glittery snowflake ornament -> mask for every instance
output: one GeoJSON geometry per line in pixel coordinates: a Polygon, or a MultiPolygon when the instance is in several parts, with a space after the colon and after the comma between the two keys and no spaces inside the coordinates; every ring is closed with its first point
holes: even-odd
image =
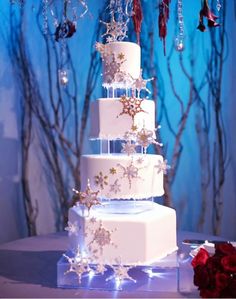
{"type": "Polygon", "coordinates": [[[167,160],[161,161],[162,160],[158,160],[158,164],[153,167],[157,168],[157,172],[158,174],[162,172],[164,173],[162,174],[167,174],[168,169],[169,169],[172,167],[166,163],[168,163],[167,160]]]}
{"type": "Polygon", "coordinates": [[[143,99],[141,99],[131,96],[133,97],[130,97],[122,96],[119,101],[123,105],[123,109],[121,113],[119,115],[127,114],[132,117],[133,120],[136,114],[141,112],[145,112],[141,107],[141,106],[143,99]]]}
{"type": "Polygon", "coordinates": [[[99,174],[94,177],[95,184],[99,186],[102,189],[104,189],[105,185],[108,185],[107,179],[108,181],[108,177],[107,175],[103,175],[103,174],[100,170],[99,174]]]}
{"type": "Polygon", "coordinates": [[[132,160],[128,166],[124,166],[120,164],[117,165],[123,170],[123,178],[127,178],[129,183],[129,188],[131,188],[132,179],[137,179],[137,178],[141,179],[141,177],[139,177],[139,168],[134,165],[133,162],[132,160]]]}
{"type": "Polygon", "coordinates": [[[90,269],[89,262],[88,258],[82,256],[82,254],[79,247],[78,248],[76,254],[74,257],[69,257],[68,255],[64,254],[63,255],[67,260],[69,264],[69,270],[66,271],[65,274],[72,272],[76,273],[76,274],[78,278],[78,283],[81,284],[82,275],[86,273],[89,273],[90,269]]]}
{"type": "Polygon", "coordinates": [[[128,272],[129,272],[130,269],[134,267],[133,266],[129,266],[125,265],[122,264],[120,259],[116,259],[116,263],[118,264],[112,266],[112,268],[114,272],[114,274],[107,278],[106,281],[109,281],[115,279],[115,281],[119,283],[119,284],[123,282],[124,280],[128,280],[133,282],[136,283],[136,280],[131,277],[128,272]]]}
{"type": "Polygon", "coordinates": [[[118,182],[118,179],[116,179],[114,183],[110,185],[110,192],[112,192],[116,194],[121,191],[121,186],[118,182]]]}
{"type": "Polygon", "coordinates": [[[79,232],[80,227],[78,226],[78,222],[76,221],[72,223],[73,222],[68,221],[68,226],[66,227],[65,228],[66,231],[68,231],[68,235],[71,236],[73,235],[77,236],[79,232]]]}
{"type": "Polygon", "coordinates": [[[142,146],[145,150],[145,154],[146,153],[147,147],[151,144],[155,144],[161,146],[162,146],[162,143],[160,143],[155,140],[155,136],[153,131],[151,130],[149,130],[144,127],[139,131],[137,133],[137,137],[136,142],[137,144],[142,146]]]}
{"type": "Polygon", "coordinates": [[[86,227],[85,234],[89,238],[87,241],[86,247],[90,257],[92,261],[97,260],[103,255],[103,250],[105,246],[115,246],[115,245],[112,240],[112,234],[115,230],[108,230],[104,225],[102,221],[97,219],[93,217],[90,220],[89,226],[86,227]]]}
{"type": "Polygon", "coordinates": [[[153,80],[153,78],[147,79],[143,79],[142,74],[142,68],[140,71],[140,74],[138,78],[134,80],[133,86],[132,87],[137,90],[138,94],[138,98],[140,95],[140,91],[143,90],[144,90],[150,94],[152,92],[147,88],[147,84],[148,82],[153,80]]]}
{"type": "Polygon", "coordinates": [[[136,145],[129,140],[130,141],[128,141],[125,143],[120,144],[122,145],[122,149],[121,151],[122,153],[126,153],[128,156],[133,154],[136,153],[136,148],[135,150],[136,145]]]}
{"type": "Polygon", "coordinates": [[[79,192],[78,190],[74,189],[73,188],[74,194],[74,195],[73,199],[76,204],[79,204],[85,206],[89,212],[91,208],[96,205],[100,205],[101,203],[98,197],[99,190],[97,191],[92,191],[89,180],[88,181],[87,186],[85,191],[83,192],[79,192]]]}
{"type": "Polygon", "coordinates": [[[121,41],[127,36],[126,34],[128,29],[127,26],[128,20],[124,21],[115,21],[114,15],[112,15],[111,20],[109,23],[103,21],[99,21],[106,26],[106,31],[102,36],[102,37],[107,36],[107,42],[121,41]]]}

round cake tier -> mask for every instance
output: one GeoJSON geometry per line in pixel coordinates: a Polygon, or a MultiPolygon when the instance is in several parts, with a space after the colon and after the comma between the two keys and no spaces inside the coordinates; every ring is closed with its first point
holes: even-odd
{"type": "Polygon", "coordinates": [[[104,50],[102,54],[103,66],[103,86],[107,88],[111,87],[116,88],[129,88],[133,85],[133,80],[138,78],[140,74],[141,54],[140,46],[134,43],[128,42],[112,42],[104,45],[104,50]]]}
{"type": "Polygon", "coordinates": [[[100,191],[98,195],[102,198],[107,199],[146,199],[152,197],[164,195],[163,184],[163,172],[160,168],[160,166],[163,162],[163,157],[159,155],[141,154],[135,154],[131,156],[120,154],[104,154],[100,155],[83,155],[81,161],[81,191],[85,190],[89,179],[92,190],[100,191]]]}
{"type": "Polygon", "coordinates": [[[91,125],[90,138],[93,139],[108,139],[106,140],[124,139],[124,134],[131,129],[132,125],[136,126],[138,131],[144,127],[149,130],[153,131],[153,135],[155,138],[155,105],[154,101],[150,100],[142,100],[138,99],[141,103],[140,105],[141,111],[136,113],[133,117],[128,113],[124,113],[123,109],[124,107],[124,103],[117,98],[102,98],[91,103],[91,125]]]}
{"type": "Polygon", "coordinates": [[[92,208],[89,214],[85,214],[83,209],[78,206],[74,207],[69,210],[69,220],[72,226],[77,227],[81,230],[79,231],[69,233],[70,247],[73,252],[80,248],[82,254],[91,260],[91,263],[97,264],[98,263],[109,265],[117,264],[117,258],[122,264],[131,265],[149,265],[156,262],[160,259],[177,250],[176,239],[176,214],[173,209],[153,203],[151,210],[136,214],[103,214],[92,208]],[[95,250],[98,256],[94,258],[93,250],[95,250]]]}

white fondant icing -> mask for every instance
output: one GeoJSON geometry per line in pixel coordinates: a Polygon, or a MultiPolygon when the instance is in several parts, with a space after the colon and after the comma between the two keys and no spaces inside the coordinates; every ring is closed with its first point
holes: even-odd
{"type": "Polygon", "coordinates": [[[92,190],[100,190],[98,196],[109,199],[140,199],[163,195],[164,192],[163,187],[163,172],[158,172],[155,166],[159,164],[159,161],[163,161],[163,157],[159,155],[148,155],[136,154],[129,156],[122,154],[102,154],[100,155],[83,155],[81,161],[81,190],[85,190],[88,179],[89,179],[92,190]],[[120,187],[115,189],[114,193],[112,188],[113,184],[120,185],[120,187]],[[115,173],[111,173],[111,169],[115,169],[115,173]],[[143,161],[139,162],[141,157],[143,161]]]}
{"type": "Polygon", "coordinates": [[[112,98],[101,98],[91,103],[91,124],[90,139],[123,139],[125,132],[129,131],[134,123],[140,131],[144,125],[146,129],[150,130],[155,131],[155,105],[154,101],[150,100],[143,100],[141,104],[141,108],[146,112],[140,112],[135,115],[133,121],[131,116],[127,114],[119,115],[122,113],[123,107],[122,103],[120,102],[118,98],[110,99],[112,98]]]}
{"type": "Polygon", "coordinates": [[[103,85],[106,87],[112,86],[118,88],[127,87],[131,87],[133,80],[138,78],[140,74],[141,54],[140,46],[134,43],[130,42],[112,42],[104,45],[104,51],[105,55],[103,55],[103,85]],[[118,70],[114,70],[114,62],[111,62],[114,56],[115,61],[119,63],[118,70]],[[112,69],[113,73],[109,71],[112,64],[112,69]]]}
{"type": "MultiPolygon", "coordinates": [[[[147,265],[153,263],[159,259],[164,257],[177,249],[176,240],[176,214],[173,209],[154,203],[151,210],[136,214],[122,214],[102,213],[92,208],[90,212],[89,216],[84,216],[81,207],[74,207],[69,210],[69,221],[73,222],[77,221],[82,230],[80,236],[70,235],[70,245],[74,251],[80,244],[80,248],[86,249],[86,244],[90,243],[93,236],[85,234],[91,224],[91,220],[94,216],[97,221],[101,221],[103,228],[111,232],[111,245],[107,245],[103,247],[102,255],[99,259],[99,262],[107,264],[114,264],[117,258],[121,258],[122,264],[134,264],[147,265]]],[[[95,264],[98,261],[94,260],[95,264]]]]}

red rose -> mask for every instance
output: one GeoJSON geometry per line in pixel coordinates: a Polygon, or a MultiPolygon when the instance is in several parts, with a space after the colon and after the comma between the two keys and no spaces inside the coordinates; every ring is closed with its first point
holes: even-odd
{"type": "Polygon", "coordinates": [[[203,298],[219,298],[219,296],[220,294],[218,290],[214,289],[201,289],[200,292],[200,296],[203,298]]]}
{"type": "Polygon", "coordinates": [[[221,262],[221,257],[216,256],[214,255],[215,256],[210,256],[208,259],[206,264],[208,269],[213,273],[215,273],[219,271],[222,267],[221,262]]]}
{"type": "Polygon", "coordinates": [[[209,284],[210,280],[209,274],[205,266],[201,265],[199,265],[194,268],[194,285],[198,286],[200,288],[207,288],[209,284]]]}
{"type": "Polygon", "coordinates": [[[197,254],[193,259],[191,263],[191,264],[194,268],[199,265],[205,265],[207,260],[208,260],[209,256],[209,254],[204,248],[200,248],[200,249],[197,254]]]}
{"type": "Polygon", "coordinates": [[[215,281],[216,289],[220,291],[227,287],[229,283],[230,279],[230,276],[224,273],[223,273],[217,272],[219,273],[216,273],[215,277],[215,281]]]}
{"type": "Polygon", "coordinates": [[[221,263],[225,271],[226,271],[236,274],[236,254],[232,254],[234,255],[229,255],[225,256],[221,259],[221,263]]]}
{"type": "Polygon", "coordinates": [[[223,290],[222,290],[221,294],[221,298],[236,298],[236,277],[232,279],[231,278],[230,284],[223,290]]]}
{"type": "Polygon", "coordinates": [[[220,243],[215,245],[215,255],[229,255],[236,254],[236,248],[230,243],[220,243]]]}

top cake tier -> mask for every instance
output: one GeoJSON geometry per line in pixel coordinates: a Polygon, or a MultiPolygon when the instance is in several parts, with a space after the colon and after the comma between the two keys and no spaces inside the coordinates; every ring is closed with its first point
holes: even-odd
{"type": "Polygon", "coordinates": [[[133,83],[135,79],[139,78],[140,74],[141,54],[140,46],[134,43],[128,42],[112,42],[107,44],[103,44],[97,43],[97,49],[101,54],[102,58],[103,72],[103,86],[106,88],[132,88],[133,83]]]}

